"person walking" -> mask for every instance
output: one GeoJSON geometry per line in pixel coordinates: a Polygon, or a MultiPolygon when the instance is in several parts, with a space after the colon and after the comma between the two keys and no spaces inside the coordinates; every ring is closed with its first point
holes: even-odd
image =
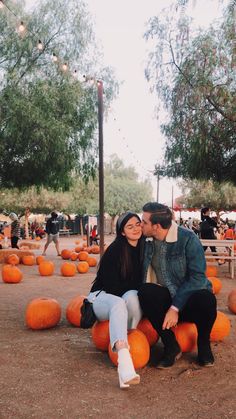
{"type": "Polygon", "coordinates": [[[20,231],[21,233],[20,226],[20,222],[18,216],[13,212],[9,214],[9,218],[12,220],[11,225],[11,247],[19,249],[18,245],[18,241],[20,238],[20,231]]]}
{"type": "Polygon", "coordinates": [[[149,320],[161,338],[164,348],[164,354],[156,368],[170,368],[181,355],[181,350],[172,328],[176,326],[179,321],[196,323],[198,334],[197,344],[198,352],[198,363],[202,366],[211,366],[215,363],[210,344],[210,333],[216,318],[216,299],[213,293],[211,284],[205,275],[206,263],[203,248],[199,239],[193,232],[176,224],[173,220],[171,211],[167,206],[154,202],[149,202],[143,206],[142,227],[143,235],[147,237],[144,251],[143,274],[145,282],[139,290],[138,295],[143,313],[149,320]]]}
{"type": "Polygon", "coordinates": [[[141,286],[142,242],[141,220],[137,214],[129,211],[120,216],[117,221],[116,228],[116,238],[109,246],[101,259],[97,275],[87,298],[93,305],[94,313],[99,321],[109,320],[110,345],[113,351],[118,353],[118,376],[121,389],[140,383],[140,376],[136,373],[129,350],[127,335],[128,329],[135,329],[142,317],[142,313],[137,295],[139,287],[141,286]]]}
{"type": "Polygon", "coordinates": [[[57,213],[53,211],[51,214],[51,217],[47,220],[46,227],[47,239],[46,243],[44,247],[43,255],[46,255],[46,251],[48,247],[51,242],[54,242],[57,252],[57,255],[60,256],[59,243],[59,224],[58,215],[57,213]]]}

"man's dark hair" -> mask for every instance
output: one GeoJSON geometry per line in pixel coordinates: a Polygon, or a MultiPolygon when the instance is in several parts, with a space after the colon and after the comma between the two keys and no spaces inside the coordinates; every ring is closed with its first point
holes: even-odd
{"type": "Polygon", "coordinates": [[[51,217],[53,218],[57,218],[58,216],[58,214],[54,211],[52,212],[51,213],[51,217]]]}
{"type": "Polygon", "coordinates": [[[172,222],[173,216],[172,212],[168,206],[161,204],[157,202],[147,202],[143,207],[143,212],[147,212],[151,213],[150,218],[151,223],[154,224],[160,224],[162,228],[166,229],[170,227],[172,222]]]}
{"type": "Polygon", "coordinates": [[[201,220],[204,220],[205,216],[205,214],[211,209],[208,207],[205,207],[201,208],[201,220]]]}

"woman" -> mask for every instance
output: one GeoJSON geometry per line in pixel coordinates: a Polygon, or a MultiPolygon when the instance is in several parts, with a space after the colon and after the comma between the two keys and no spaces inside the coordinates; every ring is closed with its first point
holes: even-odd
{"type": "Polygon", "coordinates": [[[99,269],[88,298],[89,301],[93,302],[93,308],[98,321],[109,320],[110,341],[112,350],[118,352],[118,375],[121,389],[133,384],[138,384],[140,381],[140,377],[135,371],[129,350],[126,330],[136,328],[142,316],[137,293],[141,285],[141,264],[142,258],[141,221],[138,215],[132,212],[126,212],[119,217],[116,226],[117,237],[108,248],[101,259],[99,269]]]}

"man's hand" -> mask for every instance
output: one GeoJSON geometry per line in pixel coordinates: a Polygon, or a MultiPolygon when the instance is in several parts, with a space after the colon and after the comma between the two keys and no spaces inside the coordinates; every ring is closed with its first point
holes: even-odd
{"type": "Polygon", "coordinates": [[[162,327],[163,330],[168,329],[177,325],[179,316],[177,311],[171,308],[167,311],[167,312],[165,316],[164,321],[162,327]]]}

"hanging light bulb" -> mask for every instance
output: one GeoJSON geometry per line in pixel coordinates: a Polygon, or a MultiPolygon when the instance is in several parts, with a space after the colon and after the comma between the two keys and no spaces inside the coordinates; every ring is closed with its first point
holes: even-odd
{"type": "Polygon", "coordinates": [[[0,9],[4,8],[4,4],[3,1],[0,0],[0,9]]]}
{"type": "Polygon", "coordinates": [[[18,29],[20,33],[23,33],[25,31],[25,27],[23,21],[21,21],[21,22],[18,29]]]}
{"type": "Polygon", "coordinates": [[[74,78],[78,78],[77,77],[78,73],[77,75],[77,70],[74,70],[73,75],[74,78]]]}
{"type": "Polygon", "coordinates": [[[62,66],[62,70],[66,72],[68,68],[67,62],[66,64],[65,62],[62,66]]]}
{"type": "Polygon", "coordinates": [[[41,51],[42,49],[43,51],[43,45],[40,39],[38,42],[37,48],[41,51]]]}
{"type": "Polygon", "coordinates": [[[53,53],[52,58],[53,62],[57,62],[58,60],[58,58],[55,53],[53,53]]]}

